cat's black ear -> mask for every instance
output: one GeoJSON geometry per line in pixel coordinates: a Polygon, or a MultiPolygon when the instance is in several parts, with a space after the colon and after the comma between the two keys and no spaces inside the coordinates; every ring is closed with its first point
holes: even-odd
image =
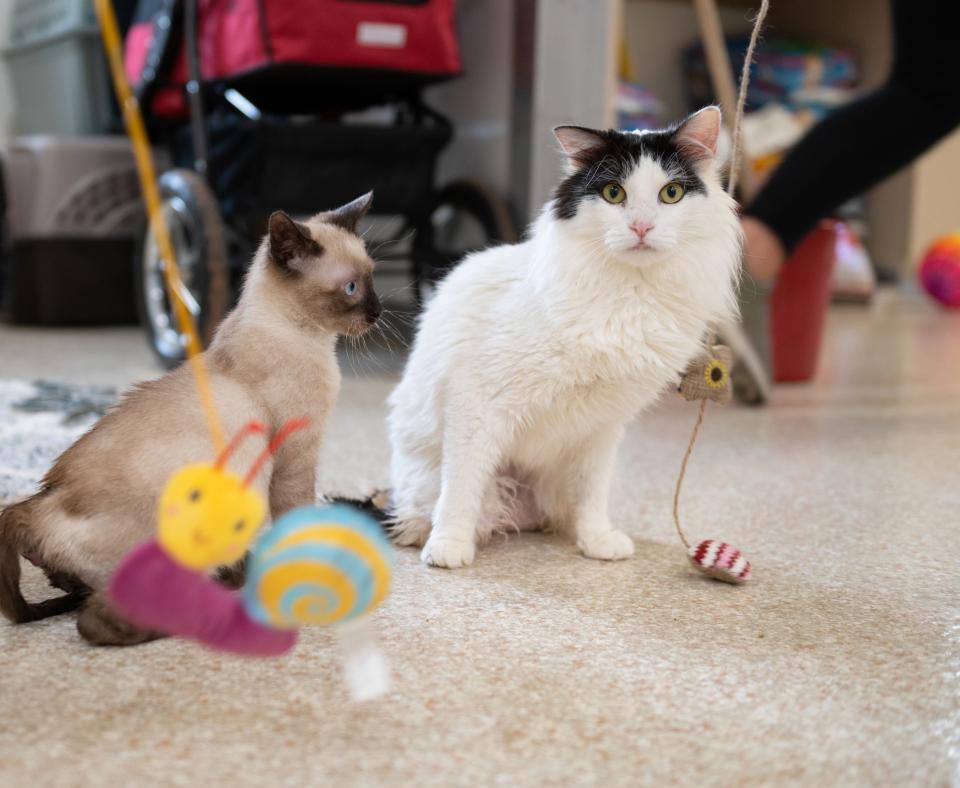
{"type": "Polygon", "coordinates": [[[323,249],[311,236],[307,227],[296,222],[284,212],[276,211],[269,216],[269,250],[271,259],[280,267],[289,271],[295,259],[321,255],[323,249]]]}
{"type": "Polygon", "coordinates": [[[592,151],[606,143],[606,138],[602,132],[584,127],[564,125],[553,128],[554,134],[562,149],[573,165],[582,166],[590,160],[592,151]]]}
{"type": "Polygon", "coordinates": [[[721,112],[718,106],[708,106],[691,115],[683,121],[674,133],[672,139],[682,156],[692,162],[696,162],[716,157],[721,128],[721,112]]]}
{"type": "Polygon", "coordinates": [[[359,222],[368,212],[372,204],[373,192],[371,191],[332,211],[324,213],[319,216],[322,220],[336,225],[350,232],[355,233],[359,222]]]}

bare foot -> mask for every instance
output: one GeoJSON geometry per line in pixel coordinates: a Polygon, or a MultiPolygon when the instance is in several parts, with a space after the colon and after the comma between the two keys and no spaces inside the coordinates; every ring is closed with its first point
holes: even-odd
{"type": "Polygon", "coordinates": [[[784,262],[786,255],[782,243],[769,227],[760,221],[749,216],[745,216],[742,220],[742,224],[745,236],[744,249],[744,260],[746,268],[753,279],[758,282],[771,283],[775,280],[784,262]]]}

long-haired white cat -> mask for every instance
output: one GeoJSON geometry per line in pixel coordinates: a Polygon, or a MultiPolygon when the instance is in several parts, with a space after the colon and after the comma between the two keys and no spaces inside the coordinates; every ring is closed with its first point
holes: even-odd
{"type": "Polygon", "coordinates": [[[633,541],[608,520],[608,493],[623,427],[677,379],[702,348],[710,326],[735,316],[741,237],[734,202],[722,188],[717,150],[721,120],[717,107],[708,107],[667,130],[633,133],[560,126],[554,132],[569,162],[566,175],[523,243],[496,247],[468,256],[442,283],[423,317],[403,379],[391,397],[392,509],[398,543],[423,545],[422,559],[430,565],[453,568],[472,563],[477,545],[497,529],[546,527],[571,531],[586,557],[623,560],[634,552],[633,541]]]}

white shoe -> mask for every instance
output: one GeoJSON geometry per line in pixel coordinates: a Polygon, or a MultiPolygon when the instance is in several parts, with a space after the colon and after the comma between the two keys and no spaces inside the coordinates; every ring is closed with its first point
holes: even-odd
{"type": "Polygon", "coordinates": [[[831,284],[833,300],[841,301],[868,302],[872,297],[876,289],[876,277],[868,254],[859,237],[852,227],[845,222],[837,222],[836,255],[831,284]]]}

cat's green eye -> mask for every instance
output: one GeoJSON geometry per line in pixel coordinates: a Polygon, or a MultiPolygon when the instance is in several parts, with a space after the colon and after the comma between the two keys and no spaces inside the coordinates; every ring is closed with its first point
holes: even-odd
{"type": "Polygon", "coordinates": [[[659,197],[660,201],[666,204],[673,204],[678,202],[684,196],[685,190],[681,184],[676,182],[670,182],[663,187],[659,193],[659,197]]]}
{"type": "Polygon", "coordinates": [[[602,196],[608,203],[615,204],[620,204],[625,200],[626,196],[625,191],[621,185],[614,182],[612,182],[605,185],[602,190],[602,196]]]}

